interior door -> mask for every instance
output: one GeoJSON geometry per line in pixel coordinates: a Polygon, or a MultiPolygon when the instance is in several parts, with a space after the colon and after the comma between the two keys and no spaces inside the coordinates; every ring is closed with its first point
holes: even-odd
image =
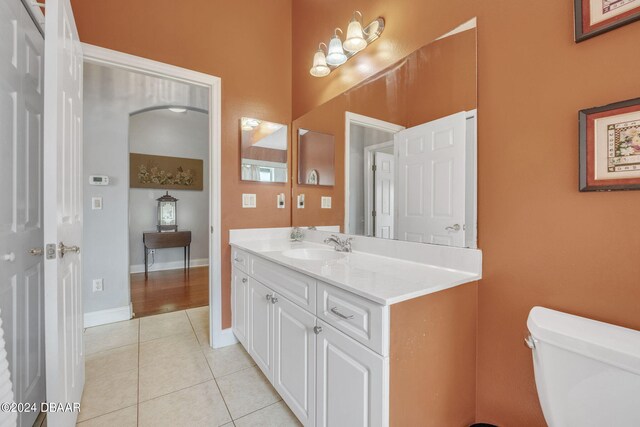
{"type": "Polygon", "coordinates": [[[268,379],[272,380],[273,376],[273,305],[271,301],[274,295],[272,291],[260,283],[249,277],[249,352],[265,375],[268,379]]]}
{"type": "Polygon", "coordinates": [[[380,152],[375,152],[375,171],[374,176],[375,198],[375,237],[385,238],[390,239],[394,239],[394,215],[395,207],[394,202],[395,160],[394,155],[380,152]]]}
{"type": "Polygon", "coordinates": [[[315,426],[315,421],[316,337],[314,330],[316,323],[316,317],[283,297],[276,297],[274,308],[274,386],[292,411],[305,426],[315,426]]]}
{"type": "MultiPolygon", "coordinates": [[[[42,198],[43,100],[43,60],[44,40],[20,0],[8,0],[0,3],[0,177],[4,190],[0,207],[0,308],[4,329],[15,402],[40,404],[45,398],[44,303],[42,198]]],[[[18,412],[18,426],[32,426],[38,412],[18,412]]]]}
{"type": "Polygon", "coordinates": [[[465,246],[465,187],[466,113],[462,112],[398,132],[394,137],[398,163],[397,195],[398,199],[398,210],[396,226],[397,239],[402,240],[459,246],[465,246]]]}
{"type": "MultiPolygon", "coordinates": [[[[48,402],[71,403],[80,402],[84,383],[83,318],[81,291],[81,256],[79,252],[82,230],[82,74],[83,60],[81,47],[69,0],[47,0],[45,28],[44,131],[44,232],[46,246],[45,277],[46,389],[48,402]]],[[[48,425],[53,427],[74,425],[78,412],[53,412],[48,414],[48,425]]]]}

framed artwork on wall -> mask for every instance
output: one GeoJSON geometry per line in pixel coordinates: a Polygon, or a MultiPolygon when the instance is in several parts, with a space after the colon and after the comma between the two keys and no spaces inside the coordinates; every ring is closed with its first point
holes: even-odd
{"type": "Polygon", "coordinates": [[[195,159],[152,155],[136,153],[130,153],[130,188],[174,189],[179,190],[190,190],[203,191],[203,160],[199,159],[195,159]]]}
{"type": "Polygon", "coordinates": [[[575,18],[575,41],[580,42],[590,38],[640,19],[640,0],[574,0],[575,18]]]}
{"type": "Polygon", "coordinates": [[[580,159],[579,172],[579,191],[640,190],[640,97],[604,106],[581,110],[579,114],[579,155],[580,159]]]}

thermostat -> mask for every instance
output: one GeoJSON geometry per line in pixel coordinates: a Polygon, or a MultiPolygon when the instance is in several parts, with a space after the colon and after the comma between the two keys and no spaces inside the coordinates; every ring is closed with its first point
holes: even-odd
{"type": "Polygon", "coordinates": [[[109,178],[110,177],[106,176],[93,175],[89,177],[90,179],[90,185],[108,185],[109,183],[109,178]]]}

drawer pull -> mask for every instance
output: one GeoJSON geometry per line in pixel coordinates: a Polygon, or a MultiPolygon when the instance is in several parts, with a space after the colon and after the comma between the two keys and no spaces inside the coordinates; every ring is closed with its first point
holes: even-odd
{"type": "Polygon", "coordinates": [[[234,260],[235,262],[242,263],[244,262],[244,259],[243,258],[235,257],[234,260]]]}
{"type": "Polygon", "coordinates": [[[329,310],[332,312],[332,313],[341,318],[347,320],[353,319],[354,317],[354,315],[348,315],[348,316],[341,313],[339,311],[337,307],[334,307],[329,310]]]}

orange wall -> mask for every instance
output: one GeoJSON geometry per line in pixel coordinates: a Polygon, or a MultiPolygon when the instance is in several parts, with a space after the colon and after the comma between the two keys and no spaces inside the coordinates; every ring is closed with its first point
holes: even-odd
{"type": "Polygon", "coordinates": [[[240,182],[239,159],[239,121],[242,116],[253,117],[278,123],[290,123],[291,116],[291,0],[247,1],[201,0],[107,0],[71,0],[81,40],[88,43],[202,72],[220,77],[222,81],[222,273],[223,327],[230,327],[230,250],[228,244],[228,229],[238,228],[290,226],[290,210],[276,208],[276,196],[280,193],[290,194],[290,184],[265,184],[240,182]],[[241,196],[243,192],[257,194],[258,209],[241,209],[241,196]]]}
{"type": "Polygon", "coordinates": [[[640,265],[632,255],[640,248],[640,234],[632,224],[635,213],[640,212],[640,192],[578,193],[578,153],[577,110],[640,96],[637,73],[617,69],[612,64],[624,64],[623,70],[639,69],[640,56],[635,55],[640,34],[640,21],[579,44],[573,42],[573,1],[550,0],[527,2],[504,0],[468,1],[404,0],[301,0],[293,2],[293,116],[298,117],[467,19],[478,15],[479,165],[479,241],[483,254],[483,280],[479,281],[477,405],[477,420],[505,426],[545,426],[536,392],[530,351],[523,345],[528,311],[537,304],[640,330],[640,265]],[[335,26],[345,27],[354,8],[361,10],[368,19],[381,14],[388,23],[381,39],[325,79],[312,78],[307,72],[318,42],[327,40],[335,26]]]}

